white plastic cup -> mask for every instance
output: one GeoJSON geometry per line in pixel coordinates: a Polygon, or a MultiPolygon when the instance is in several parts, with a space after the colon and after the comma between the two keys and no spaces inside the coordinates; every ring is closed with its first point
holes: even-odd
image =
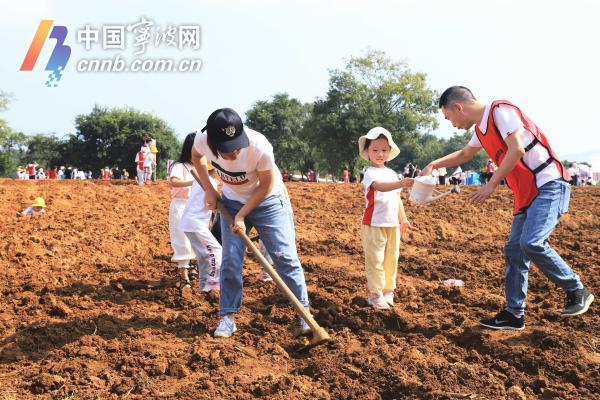
{"type": "Polygon", "coordinates": [[[464,282],[462,280],[458,279],[448,279],[441,282],[445,285],[443,286],[452,287],[462,287],[464,286],[464,282]]]}

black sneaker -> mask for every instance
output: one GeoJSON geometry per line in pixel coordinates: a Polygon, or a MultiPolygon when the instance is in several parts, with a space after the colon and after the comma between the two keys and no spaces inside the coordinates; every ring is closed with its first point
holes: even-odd
{"type": "Polygon", "coordinates": [[[593,301],[594,297],[587,289],[583,288],[584,289],[578,289],[571,291],[566,291],[566,304],[564,309],[561,315],[568,316],[574,316],[582,314],[586,312],[593,301]]]}
{"type": "Polygon", "coordinates": [[[517,318],[513,314],[506,310],[503,310],[494,317],[480,320],[480,324],[485,327],[493,329],[516,330],[523,330],[525,327],[524,320],[524,316],[517,318]]]}

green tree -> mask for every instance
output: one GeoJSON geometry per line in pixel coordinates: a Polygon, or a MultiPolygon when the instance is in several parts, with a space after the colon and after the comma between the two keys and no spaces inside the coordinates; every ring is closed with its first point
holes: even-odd
{"type": "MultiPolygon", "coordinates": [[[[459,150],[468,144],[474,132],[470,130],[462,133],[456,133],[450,138],[443,141],[444,144],[442,153],[440,157],[459,150]]],[[[474,157],[473,159],[461,166],[463,170],[470,170],[482,172],[485,172],[486,163],[489,158],[485,150],[481,149],[474,157]]]]}
{"type": "Polygon", "coordinates": [[[160,179],[166,176],[166,160],[177,158],[181,145],[171,129],[164,120],[147,113],[143,113],[132,108],[121,109],[117,108],[109,109],[95,105],[91,113],[76,116],[76,134],[70,136],[64,144],[64,163],[85,169],[91,169],[95,174],[101,168],[107,166],[112,167],[127,168],[131,177],[135,175],[135,155],[143,143],[143,134],[147,133],[156,140],[159,151],[157,155],[158,164],[157,175],[160,179]]]}
{"type": "Polygon", "coordinates": [[[48,168],[55,166],[61,162],[63,158],[62,149],[63,151],[63,144],[61,140],[53,135],[37,134],[26,138],[27,148],[22,157],[22,163],[26,163],[30,161],[35,161],[43,167],[48,168]]]}
{"type": "Polygon", "coordinates": [[[246,125],[264,134],[273,146],[275,158],[279,167],[292,171],[297,170],[302,170],[313,161],[309,145],[301,138],[305,123],[310,117],[312,105],[308,104],[302,104],[299,100],[292,98],[286,93],[281,93],[273,96],[271,101],[257,101],[246,113],[247,118],[246,125]]]}
{"type": "MultiPolygon", "coordinates": [[[[0,119],[0,176],[5,177],[14,177],[16,173],[16,169],[24,154],[26,142],[26,136],[22,133],[13,131],[5,120],[0,119]]],[[[5,111],[13,97],[6,92],[0,91],[0,112],[5,111]]]]}
{"type": "Polygon", "coordinates": [[[405,142],[413,143],[417,152],[419,135],[429,132],[437,126],[435,115],[437,111],[437,93],[427,87],[425,74],[412,72],[406,63],[392,61],[384,52],[369,50],[364,56],[350,58],[344,70],[330,70],[329,89],[325,98],[319,99],[315,102],[311,119],[305,125],[305,134],[317,152],[321,168],[338,176],[345,166],[355,171],[363,164],[358,155],[358,138],[376,126],[383,126],[391,132],[395,142],[400,146],[402,151],[405,142]]]}

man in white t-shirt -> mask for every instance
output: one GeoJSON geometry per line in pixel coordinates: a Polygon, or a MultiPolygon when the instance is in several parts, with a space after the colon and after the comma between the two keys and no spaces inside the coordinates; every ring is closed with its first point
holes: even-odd
{"type": "MultiPolygon", "coordinates": [[[[247,232],[253,225],[258,232],[281,277],[303,306],[308,308],[309,304],[303,269],[298,258],[295,242],[295,232],[291,205],[278,168],[275,163],[272,146],[262,134],[243,126],[242,120],[234,110],[226,108],[216,110],[208,118],[206,127],[196,137],[192,154],[193,163],[205,189],[205,201],[209,209],[215,210],[218,194],[210,183],[207,167],[207,161],[211,162],[223,183],[221,202],[235,220],[231,226],[221,217],[222,245],[223,249],[220,279],[220,313],[222,317],[214,333],[214,337],[230,337],[237,329],[232,316],[240,310],[242,295],[242,272],[244,253],[244,244],[237,232],[247,232]]],[[[298,333],[309,334],[310,329],[304,320],[299,319],[298,333]]]]}
{"type": "Polygon", "coordinates": [[[486,184],[472,194],[470,199],[473,204],[482,204],[504,178],[514,195],[513,219],[509,238],[504,248],[506,265],[505,272],[505,286],[506,308],[494,317],[480,320],[481,325],[494,329],[524,329],[525,304],[530,260],[534,262],[548,278],[565,291],[567,301],[562,315],[573,316],[585,313],[594,299],[593,295],[583,286],[579,277],[549,244],[547,240],[562,214],[567,211],[570,197],[569,175],[553,151],[543,131],[515,105],[505,100],[498,100],[488,104],[477,101],[470,90],[462,86],[454,86],[447,89],[440,98],[439,105],[446,119],[459,129],[469,129],[475,125],[475,131],[469,143],[463,149],[431,162],[423,171],[423,175],[429,174],[434,168],[455,166],[469,161],[483,147],[498,168],[486,184]]]}

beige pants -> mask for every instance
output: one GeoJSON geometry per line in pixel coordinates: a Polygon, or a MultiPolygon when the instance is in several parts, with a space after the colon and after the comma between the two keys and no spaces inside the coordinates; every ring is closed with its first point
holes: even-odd
{"type": "Polygon", "coordinates": [[[365,255],[365,268],[366,272],[368,289],[370,293],[387,293],[393,291],[396,286],[396,277],[399,253],[400,237],[400,231],[399,227],[373,227],[366,225],[361,225],[361,235],[363,247],[365,255]]]}

